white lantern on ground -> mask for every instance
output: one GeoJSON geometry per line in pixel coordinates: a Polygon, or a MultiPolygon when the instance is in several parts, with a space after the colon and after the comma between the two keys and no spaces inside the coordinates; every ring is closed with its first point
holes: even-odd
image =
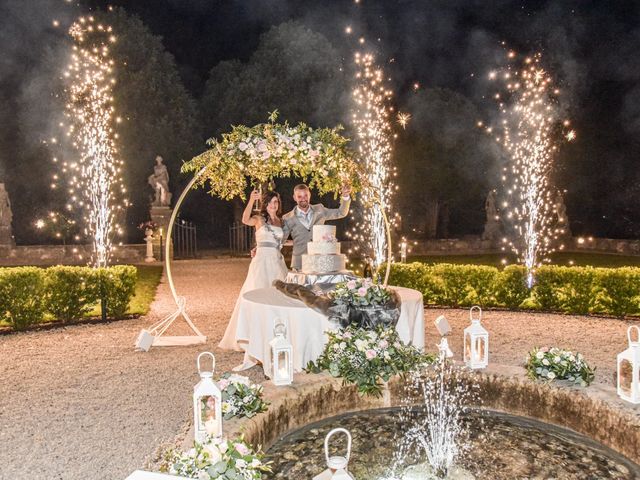
{"type": "Polygon", "coordinates": [[[287,332],[286,327],[283,323],[279,322],[274,326],[274,337],[270,342],[272,358],[272,380],[275,385],[279,386],[292,384],[293,379],[293,369],[292,346],[285,336],[287,332]]]}
{"type": "Polygon", "coordinates": [[[479,369],[487,367],[488,363],[488,355],[489,335],[487,331],[482,327],[481,323],[482,309],[478,306],[473,306],[470,310],[470,315],[471,325],[464,330],[464,361],[467,367],[474,369],[479,369]],[[473,317],[475,312],[477,312],[477,317],[473,317]]]}
{"type": "Polygon", "coordinates": [[[628,348],[617,356],[617,393],[622,399],[635,404],[640,404],[640,328],[637,326],[630,326],[627,331],[628,343],[628,348]],[[632,329],[636,329],[636,340],[632,341],[632,329]]]}
{"type": "Polygon", "coordinates": [[[222,438],[222,397],[221,390],[213,380],[213,373],[215,369],[215,358],[213,354],[209,352],[202,352],[197,359],[197,364],[198,372],[201,378],[200,382],[194,387],[193,401],[194,417],[194,439],[202,444],[207,435],[214,438],[222,438]],[[211,371],[202,371],[200,361],[204,355],[209,355],[212,360],[212,366],[211,371]]]}
{"type": "Polygon", "coordinates": [[[349,460],[350,459],[352,439],[350,432],[343,428],[335,428],[326,436],[324,444],[325,456],[328,468],[320,474],[314,477],[313,480],[354,480],[354,478],[349,474],[347,469],[349,460]],[[335,433],[344,433],[347,437],[347,449],[346,456],[329,456],[329,440],[335,433]]]}

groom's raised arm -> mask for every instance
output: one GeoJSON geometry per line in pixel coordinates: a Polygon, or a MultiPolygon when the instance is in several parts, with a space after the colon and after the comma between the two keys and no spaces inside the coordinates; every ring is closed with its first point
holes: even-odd
{"type": "Polygon", "coordinates": [[[348,194],[345,198],[345,196],[341,197],[341,199],[339,207],[335,209],[331,209],[324,207],[326,220],[334,220],[343,218],[348,215],[351,201],[351,198],[348,194]]]}

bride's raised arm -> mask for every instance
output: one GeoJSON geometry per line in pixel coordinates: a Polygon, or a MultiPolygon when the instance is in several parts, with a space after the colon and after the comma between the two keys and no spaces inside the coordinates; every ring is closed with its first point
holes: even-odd
{"type": "Polygon", "coordinates": [[[258,215],[251,215],[255,202],[259,201],[261,197],[261,193],[256,190],[252,191],[248,202],[243,212],[242,219],[243,224],[251,226],[256,226],[260,224],[261,219],[258,215]]]}

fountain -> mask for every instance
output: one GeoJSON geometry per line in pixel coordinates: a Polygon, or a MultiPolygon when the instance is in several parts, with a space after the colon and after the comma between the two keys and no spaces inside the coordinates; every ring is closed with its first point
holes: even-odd
{"type": "MultiPolygon", "coordinates": [[[[267,460],[272,461],[273,472],[268,479],[311,478],[325,467],[323,447],[325,436],[333,427],[347,428],[354,436],[349,471],[355,479],[380,480],[448,480],[535,478],[574,478],[625,479],[640,478],[640,467],[613,450],[571,430],[528,418],[473,407],[481,395],[479,383],[469,380],[469,373],[447,360],[442,360],[428,370],[407,380],[398,392],[402,398],[401,407],[381,408],[340,415],[309,424],[282,437],[267,450],[267,460]]],[[[336,440],[335,447],[346,450],[346,444],[336,440]]]]}

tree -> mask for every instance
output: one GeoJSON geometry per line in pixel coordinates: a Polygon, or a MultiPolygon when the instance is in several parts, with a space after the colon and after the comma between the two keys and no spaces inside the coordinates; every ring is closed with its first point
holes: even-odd
{"type": "Polygon", "coordinates": [[[123,174],[133,206],[129,208],[127,224],[130,228],[147,219],[149,200],[152,192],[147,184],[147,177],[152,173],[155,155],[161,155],[164,159],[170,174],[170,188],[175,193],[187,181],[179,179],[179,171],[183,160],[188,160],[204,149],[203,135],[197,119],[196,104],[183,85],[173,56],[164,49],[161,38],[152,34],[138,17],[129,15],[120,7],[103,14],[105,22],[113,27],[117,40],[112,49],[112,56],[116,62],[116,84],[114,88],[114,101],[117,115],[122,118],[122,123],[118,126],[120,153],[125,162],[123,174]]]}
{"type": "Polygon", "coordinates": [[[397,200],[403,219],[404,231],[414,229],[422,232],[427,238],[454,234],[481,233],[484,219],[483,204],[489,189],[496,187],[497,179],[495,170],[498,153],[493,141],[476,127],[479,116],[477,109],[466,97],[447,89],[434,88],[420,91],[410,98],[405,108],[412,116],[405,133],[400,135],[396,148],[395,156],[398,168],[397,180],[399,188],[397,200]]]}
{"type": "Polygon", "coordinates": [[[212,68],[201,102],[202,119],[209,135],[216,135],[229,130],[230,125],[243,123],[249,125],[266,121],[268,112],[278,109],[282,118],[292,123],[303,121],[315,127],[333,126],[344,121],[343,116],[348,109],[342,107],[348,95],[348,86],[341,68],[340,55],[330,42],[321,34],[313,31],[297,22],[288,22],[272,28],[261,37],[259,45],[247,63],[242,63],[236,60],[222,62],[212,68]]]}

